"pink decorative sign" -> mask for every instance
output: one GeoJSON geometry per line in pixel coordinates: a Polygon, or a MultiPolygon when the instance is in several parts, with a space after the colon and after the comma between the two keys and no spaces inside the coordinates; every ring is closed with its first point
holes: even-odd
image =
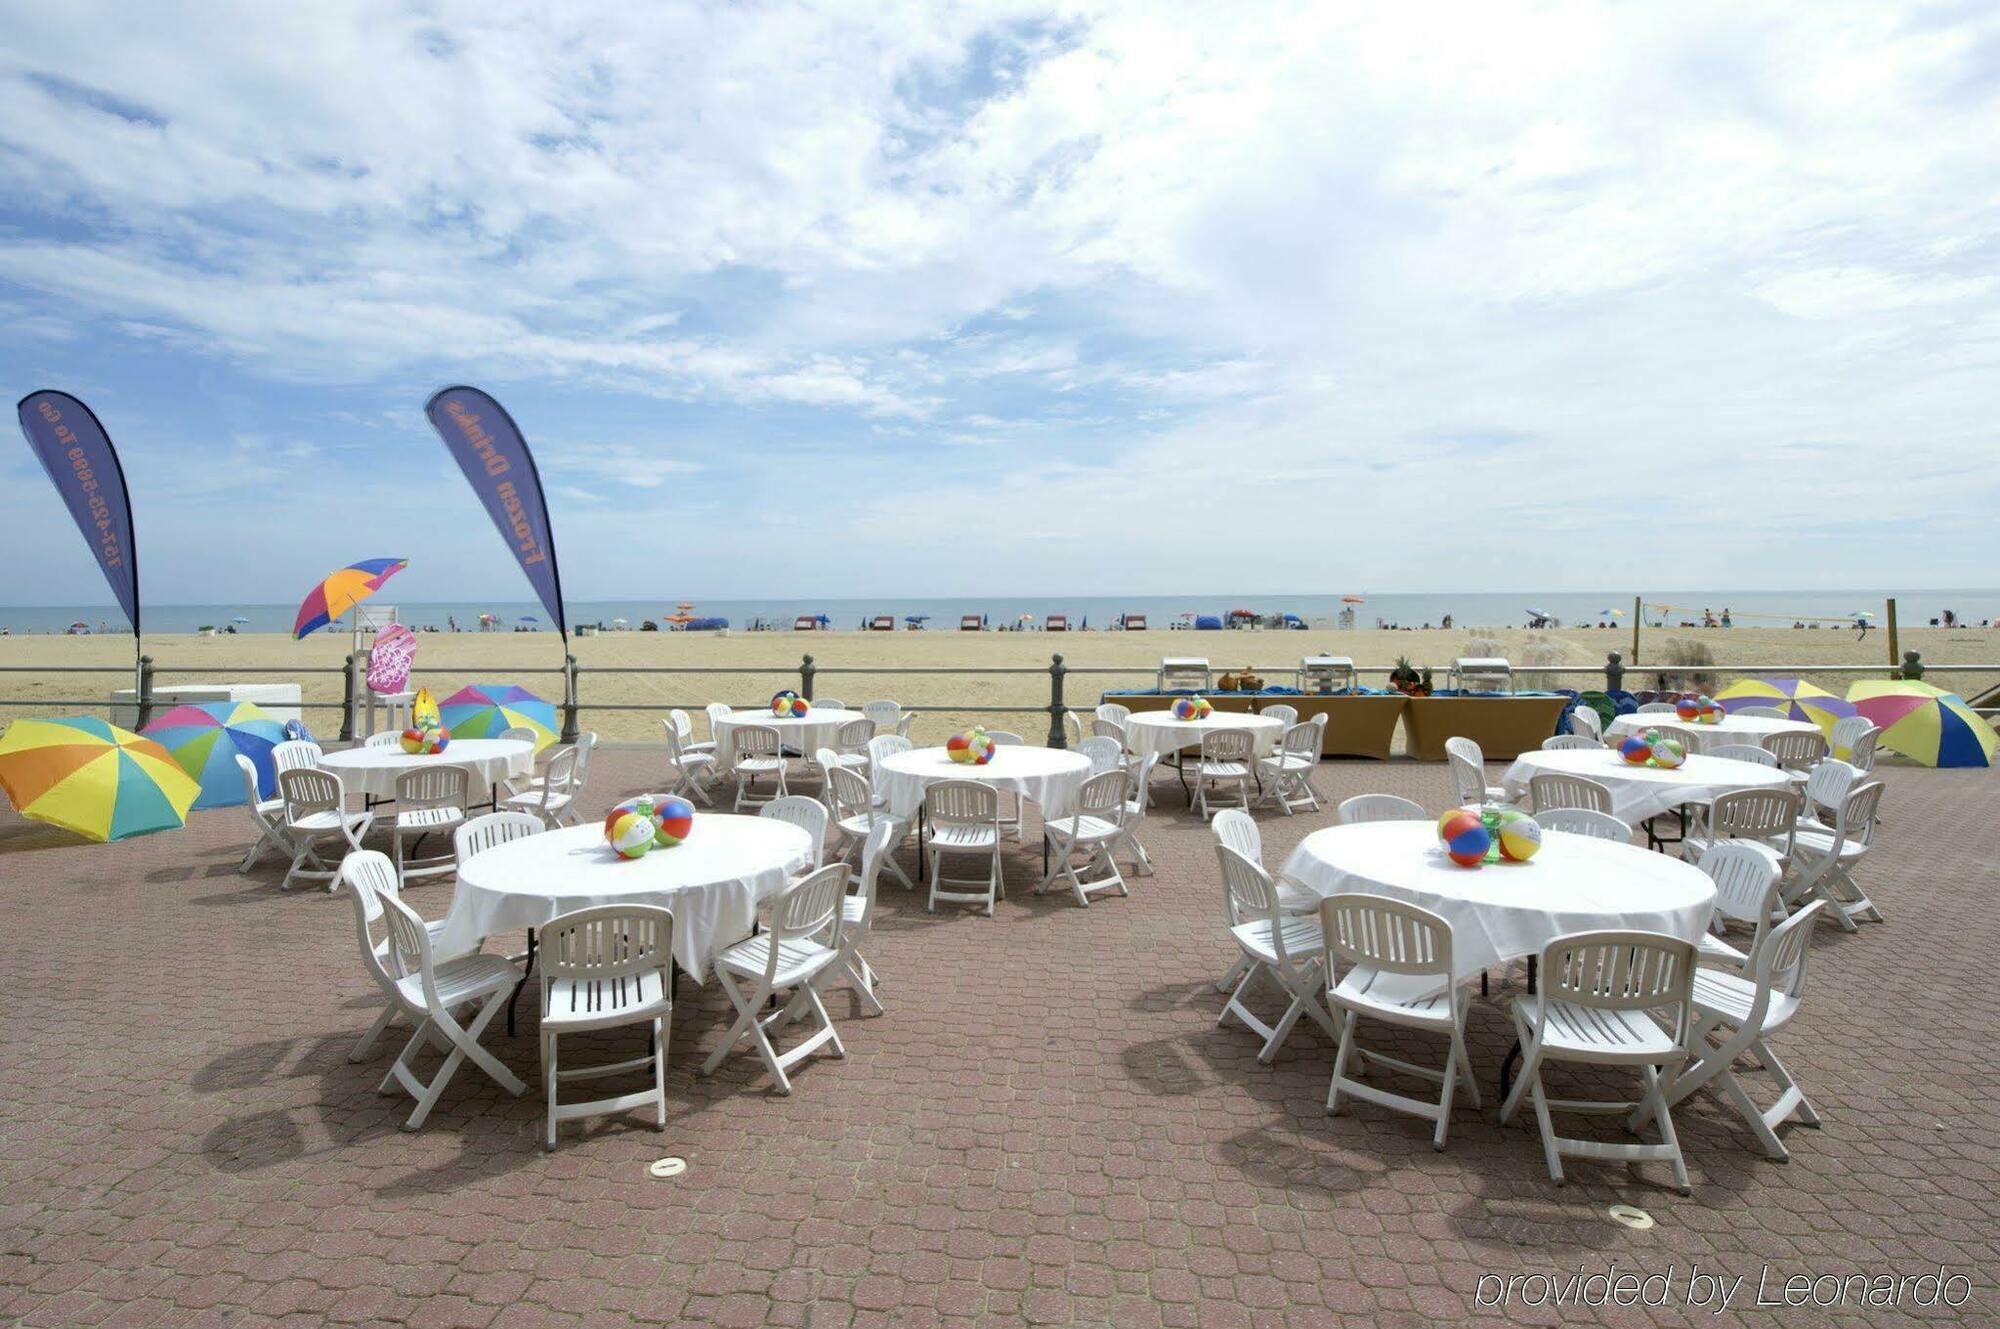
{"type": "Polygon", "coordinates": [[[378,633],[370,652],[366,675],[367,686],[376,693],[385,694],[399,693],[406,690],[418,641],[415,633],[402,624],[392,624],[378,633]]]}

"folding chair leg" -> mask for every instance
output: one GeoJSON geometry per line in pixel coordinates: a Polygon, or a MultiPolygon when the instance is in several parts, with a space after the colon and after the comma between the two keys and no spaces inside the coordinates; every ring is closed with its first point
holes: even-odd
{"type": "Polygon", "coordinates": [[[347,1057],[350,1063],[359,1063],[367,1058],[377,1040],[393,1023],[399,1012],[397,1007],[387,1005],[371,1026],[358,1041],[347,1057]]]}

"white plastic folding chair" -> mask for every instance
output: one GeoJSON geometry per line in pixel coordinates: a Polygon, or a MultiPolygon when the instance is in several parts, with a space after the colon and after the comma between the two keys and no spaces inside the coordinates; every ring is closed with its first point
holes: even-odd
{"type": "Polygon", "coordinates": [[[1872,773],[1875,764],[1877,748],[1882,732],[1880,728],[1870,726],[1868,730],[1858,735],[1847,750],[1845,760],[1862,773],[1872,773]]]}
{"type": "Polygon", "coordinates": [[[1732,709],[1730,713],[1738,717],[1782,720],[1788,718],[1786,710],[1777,706],[1752,705],[1732,709]]]}
{"type": "Polygon", "coordinates": [[[876,734],[893,734],[902,732],[904,717],[900,704],[894,700],[880,699],[864,703],[860,709],[862,715],[874,721],[876,734]]]}
{"type": "Polygon", "coordinates": [[[715,753],[715,744],[713,740],[696,740],[691,717],[684,708],[670,708],[667,719],[679,738],[681,751],[685,754],[706,753],[713,757],[715,753]]]}
{"type": "Polygon", "coordinates": [[[878,804],[869,780],[858,771],[837,766],[829,770],[827,786],[830,817],[828,831],[834,838],[833,851],[830,861],[849,861],[858,850],[865,854],[865,845],[879,827],[891,832],[891,842],[882,859],[882,867],[894,875],[906,889],[914,889],[914,885],[895,860],[893,849],[907,833],[906,827],[890,818],[886,810],[878,804]]]}
{"type": "Polygon", "coordinates": [[[1552,736],[1543,740],[1540,746],[1543,751],[1567,751],[1574,750],[1603,751],[1603,745],[1597,738],[1586,735],[1572,734],[1552,736]]]}
{"type": "Polygon", "coordinates": [[[1862,773],[1846,761],[1829,757],[1815,766],[1809,774],[1804,788],[1801,814],[1797,829],[1826,831],[1831,829],[1839,808],[1862,773]]]}
{"type": "Polygon", "coordinates": [[[1665,1161],[1671,1165],[1676,1186],[1685,1195],[1690,1189],[1685,1165],[1663,1092],[1662,1070],[1672,1073],[1686,1061],[1696,954],[1693,944],[1661,934],[1621,930],[1577,933],[1555,939],[1543,950],[1539,992],[1517,996],[1511,1012],[1524,1055],[1519,1075],[1500,1112],[1501,1123],[1510,1120],[1524,1097],[1532,1101],[1550,1175],[1558,1185],[1564,1182],[1563,1156],[1628,1162],[1665,1161]],[[1542,1066],[1549,1061],[1633,1068],[1643,1077],[1643,1102],[1658,1122],[1660,1144],[1609,1142],[1557,1136],[1551,1113],[1630,1113],[1638,1103],[1548,1099],[1542,1081],[1542,1066]]]}
{"type": "MultiPolygon", "coordinates": [[[[844,723],[836,730],[831,750],[835,764],[864,772],[869,769],[870,761],[868,744],[877,732],[876,721],[865,716],[844,723]]],[[[815,765],[824,765],[816,755],[815,765]]]]}
{"type": "Polygon", "coordinates": [[[930,784],[925,791],[925,819],[928,824],[929,886],[928,910],[934,912],[939,902],[984,904],[989,917],[994,913],[997,898],[1005,897],[1000,848],[999,803],[993,786],[973,781],[948,780],[930,784]],[[984,860],[986,876],[946,879],[943,868],[947,856],[984,860]]]}
{"type": "Polygon", "coordinates": [[[323,751],[318,743],[308,740],[287,740],[274,745],[271,752],[274,770],[280,775],[287,770],[305,768],[318,768],[322,766],[323,751]]]}
{"type": "MultiPolygon", "coordinates": [[[[1018,841],[1024,838],[1024,813],[1021,800],[1017,794],[1007,790],[996,790],[999,806],[999,823],[1002,835],[1006,838],[1018,841]]],[[[1009,731],[994,730],[988,732],[988,738],[997,746],[1025,746],[1025,740],[1020,734],[1009,731]]]]}
{"type": "Polygon", "coordinates": [[[1073,749],[1090,761],[1092,773],[1097,774],[1110,770],[1121,771],[1126,769],[1122,748],[1117,739],[1106,737],[1094,736],[1080,740],[1073,749]]]}
{"type": "Polygon", "coordinates": [[[684,712],[676,711],[661,721],[666,736],[668,769],[670,778],[668,792],[712,806],[712,800],[706,786],[715,769],[715,757],[712,750],[692,751],[681,726],[688,721],[684,712]]]}
{"type": "Polygon", "coordinates": [[[574,746],[577,756],[569,791],[573,802],[581,797],[587,785],[591,759],[598,741],[598,736],[595,731],[584,731],[578,738],[574,746]]]}
{"type": "Polygon", "coordinates": [[[383,731],[366,736],[360,745],[365,749],[398,748],[401,744],[401,731],[383,731]]]}
{"type": "Polygon", "coordinates": [[[1098,716],[1091,721],[1092,737],[1106,738],[1117,742],[1122,750],[1127,744],[1127,730],[1121,722],[1098,716]]]}
{"type": "Polygon", "coordinates": [[[1573,733],[1591,738],[1602,746],[1604,723],[1602,718],[1595,709],[1587,705],[1578,704],[1572,707],[1569,712],[1573,733]]]}
{"type": "Polygon", "coordinates": [[[1632,828],[1608,813],[1582,808],[1555,808],[1534,812],[1534,818],[1544,831],[1555,831],[1581,835],[1621,843],[1629,843],[1632,828]]]}
{"type": "Polygon", "coordinates": [[[1085,739],[1085,733],[1082,718],[1078,712],[1066,708],[1062,713],[1062,721],[1066,745],[1073,750],[1085,739]]]}
{"type": "Polygon", "coordinates": [[[1109,721],[1123,727],[1131,714],[1131,709],[1121,704],[1108,702],[1097,705],[1094,714],[1098,719],[1109,721]]]}
{"type": "Polygon", "coordinates": [[[862,1001],[876,1015],[884,1014],[884,1008],[875,993],[881,981],[860,948],[871,935],[880,869],[890,862],[896,828],[886,821],[877,824],[862,846],[861,869],[854,886],[842,898],[842,925],[839,968],[862,1001]]]}
{"type": "Polygon", "coordinates": [[[807,834],[811,843],[811,871],[825,867],[827,833],[829,818],[827,807],[816,799],[800,795],[783,795],[761,805],[758,812],[759,816],[796,826],[807,834]]]}
{"type": "MultiPolygon", "coordinates": [[[[347,1060],[358,1063],[369,1056],[377,1040],[406,1009],[396,988],[400,975],[394,972],[386,926],[379,942],[372,929],[385,918],[380,897],[401,898],[391,860],[378,851],[366,850],[348,854],[341,862],[340,879],[347,888],[354,905],[360,946],[365,966],[385,997],[385,1008],[351,1050],[347,1060]]],[[[444,925],[442,920],[423,924],[434,945],[444,925]]]]}
{"type": "Polygon", "coordinates": [[[1883,922],[1883,915],[1854,879],[1852,873],[1871,847],[1877,813],[1884,788],[1881,782],[1869,781],[1851,789],[1837,811],[1833,827],[1827,830],[1800,829],[1794,834],[1793,879],[1787,886],[1786,899],[1793,905],[1814,896],[1828,904],[1827,914],[1846,931],[1858,931],[1856,920],[1883,922]]]}
{"type": "Polygon", "coordinates": [[[717,752],[719,762],[721,757],[721,731],[719,722],[728,718],[733,713],[731,708],[727,703],[711,702],[703,708],[708,730],[708,738],[703,741],[702,750],[717,752]]]}
{"type": "Polygon", "coordinates": [[[395,975],[394,997],[401,1011],[417,1022],[417,1029],[379,1085],[384,1092],[397,1083],[418,1101],[404,1127],[406,1131],[420,1128],[459,1067],[468,1059],[514,1096],[525,1092],[526,1085],[480,1044],[479,1039],[524,974],[516,965],[497,955],[475,953],[436,963],[428,930],[422,919],[399,898],[377,893],[388,927],[390,971],[395,975]],[[434,1035],[450,1048],[441,1067],[427,1084],[414,1070],[416,1055],[431,1044],[434,1035]],[[469,1023],[461,1024],[453,1012],[473,1002],[478,1009],[469,1023]]]}
{"type": "Polygon", "coordinates": [[[1754,952],[1773,921],[1787,915],[1779,885],[1781,872],[1774,857],[1751,844],[1724,842],[1702,852],[1696,865],[1714,881],[1717,895],[1709,929],[1698,942],[1698,963],[1742,970],[1746,963],[1746,952],[1735,948],[1717,934],[1729,924],[1747,924],[1754,930],[1749,954],[1754,952]]]}
{"type": "Polygon", "coordinates": [[[243,780],[245,789],[245,805],[258,831],[258,838],[253,843],[238,869],[245,873],[259,861],[267,847],[276,849],[281,857],[289,858],[295,851],[284,830],[284,799],[280,796],[264,797],[260,791],[258,773],[252,760],[239,752],[234,759],[243,780]]]}
{"type": "Polygon", "coordinates": [[[1530,780],[1530,807],[1537,818],[1542,812],[1562,808],[1580,808],[1610,815],[1614,809],[1612,795],[1608,786],[1586,777],[1563,772],[1545,772],[1536,773],[1530,780]]]}
{"type": "Polygon", "coordinates": [[[493,803],[497,806],[502,788],[510,796],[529,792],[541,787],[543,776],[534,770],[532,764],[539,756],[539,746],[542,735],[535,729],[525,726],[510,726],[494,736],[495,740],[525,742],[531,746],[531,768],[529,772],[504,778],[489,792],[493,803]]]}
{"type": "MultiPolygon", "coordinates": [[[[1694,974],[1692,987],[1693,1019],[1688,1044],[1694,1058],[1670,1083],[1664,1094],[1666,1105],[1676,1104],[1703,1087],[1710,1088],[1737,1110],[1769,1158],[1786,1162],[1790,1155],[1775,1130],[1796,1114],[1803,1125],[1817,1128],[1822,1121],[1786,1066],[1770,1048],[1767,1039],[1790,1023],[1803,1002],[1810,935],[1826,902],[1819,899],[1761,936],[1742,975],[1705,967],[1694,974]],[[1759,1108],[1738,1077],[1738,1061],[1748,1056],[1775,1081],[1780,1093],[1770,1108],[1759,1108]]],[[[1644,1108],[1632,1118],[1635,1129],[1645,1122],[1644,1108]]]]}
{"type": "Polygon", "coordinates": [[[1262,717],[1279,720],[1282,732],[1299,723],[1297,709],[1287,704],[1276,703],[1262,707],[1259,713],[1262,717]]]}
{"type": "Polygon", "coordinates": [[[1259,865],[1224,843],[1215,845],[1223,883],[1225,923],[1242,956],[1241,974],[1218,1020],[1218,1027],[1234,1017],[1265,1040],[1258,1059],[1270,1064],[1302,1014],[1311,1016],[1337,1044],[1341,1035],[1321,997],[1320,986],[1325,963],[1323,934],[1317,914],[1284,912],[1275,884],[1259,865]],[[1286,1011],[1275,1025],[1266,1024],[1243,1003],[1244,996],[1261,976],[1290,998],[1286,1011]]]}
{"type": "Polygon", "coordinates": [[[1811,768],[1829,755],[1827,740],[1817,731],[1784,731],[1765,735],[1760,744],[1776,758],[1778,766],[1788,772],[1795,783],[1803,784],[1811,768]]]}
{"type": "MultiPolygon", "coordinates": [[[[1257,768],[1266,796],[1277,803],[1287,816],[1293,816],[1296,810],[1317,811],[1321,803],[1311,778],[1318,767],[1321,749],[1319,728],[1310,722],[1292,724],[1283,731],[1278,746],[1271,755],[1257,761],[1257,768]]],[[[1267,708],[1266,715],[1272,710],[1289,708],[1267,708]]]]}
{"type": "Polygon", "coordinates": [[[913,750],[914,745],[910,739],[900,733],[892,734],[878,732],[868,743],[869,762],[867,772],[871,786],[880,786],[880,763],[886,758],[913,750]]]}
{"type": "Polygon", "coordinates": [[[1342,1094],[1434,1122],[1433,1149],[1445,1148],[1454,1093],[1461,1079],[1476,1111],[1481,1102],[1463,1038],[1468,1004],[1463,987],[1454,979],[1451,925],[1444,917],[1402,901],[1370,894],[1339,894],[1325,898],[1320,907],[1320,925],[1326,948],[1323,970],[1328,980],[1327,995],[1341,1029],[1326,1105],[1328,1115],[1338,1115],[1342,1094]],[[1359,1047],[1354,1034],[1362,1017],[1403,1028],[1445,1035],[1450,1045],[1442,1071],[1359,1047]],[[1350,1058],[1387,1067],[1437,1083],[1442,1091],[1436,1102],[1419,1099],[1368,1084],[1346,1073],[1350,1058]],[[1350,966],[1344,976],[1334,979],[1342,959],[1350,966]]]}
{"type": "Polygon", "coordinates": [[[1151,802],[1149,793],[1151,776],[1160,759],[1158,753],[1148,753],[1138,759],[1136,766],[1127,766],[1128,783],[1123,833],[1119,844],[1130,852],[1134,875],[1151,875],[1153,871],[1150,859],[1138,835],[1151,802]]]}
{"type": "Polygon", "coordinates": [[[1760,746],[1748,744],[1724,744],[1711,749],[1705,754],[1719,759],[1743,761],[1774,768],[1778,765],[1777,759],[1770,751],[1760,746]]]}
{"type": "Polygon", "coordinates": [[[456,866],[461,871],[469,860],[478,853],[505,843],[545,832],[549,828],[541,818],[531,813],[502,811],[486,814],[472,819],[459,826],[453,833],[453,843],[456,866]]]}
{"type": "Polygon", "coordinates": [[[1832,756],[1839,758],[1863,773],[1872,771],[1876,747],[1881,731],[1865,717],[1857,715],[1845,717],[1836,722],[1829,737],[1832,756]]]}
{"type": "Polygon", "coordinates": [[[576,764],[579,759],[578,750],[573,747],[562,750],[552,757],[537,787],[502,799],[497,810],[532,813],[552,829],[577,819],[572,791],[576,764]]]}
{"type": "Polygon", "coordinates": [[[1790,860],[1797,823],[1803,807],[1802,795],[1789,789],[1755,788],[1723,792],[1701,808],[1683,846],[1683,855],[1691,847],[1698,851],[1726,842],[1747,843],[1772,856],[1780,868],[1790,860]]]}
{"type": "Polygon", "coordinates": [[[746,807],[760,806],[786,794],[786,764],[781,736],[776,728],[766,725],[745,725],[732,728],[730,770],[736,781],[735,810],[740,812],[746,807]],[[755,781],[762,776],[770,776],[775,782],[775,791],[766,795],[756,794],[755,781]]]}
{"type": "Polygon", "coordinates": [[[1344,825],[1388,821],[1430,821],[1431,817],[1422,806],[1408,799],[1388,794],[1363,794],[1350,797],[1339,804],[1335,813],[1336,823],[1344,825]]]}
{"type": "Polygon", "coordinates": [[[787,1071],[820,1047],[830,1044],[836,1057],[845,1057],[845,1049],[823,1003],[819,985],[838,971],[843,928],[843,901],[851,869],[843,862],[818,870],[791,885],[771,903],[768,929],[725,949],[714,961],[715,974],[737,1013],[735,1022],[700,1068],[703,1075],[712,1074],[740,1041],[750,1038],[774,1078],[777,1092],[789,1095],[792,1086],[787,1071]],[[803,1041],[782,1054],[775,1048],[771,1035],[809,1013],[817,1017],[818,1027],[803,1041]],[[781,1007],[766,1010],[774,995],[784,990],[793,994],[781,1007]]]}
{"type": "Polygon", "coordinates": [[[1656,701],[1639,705],[1636,714],[1669,714],[1677,712],[1677,703],[1656,701]]]}
{"type": "Polygon", "coordinates": [[[1254,776],[1254,739],[1249,731],[1238,729],[1216,729],[1202,733],[1199,757],[1194,769],[1193,800],[1195,811],[1206,819],[1225,807],[1234,806],[1248,811],[1252,804],[1252,784],[1254,776]],[[1231,804],[1218,802],[1215,795],[1234,788],[1238,802],[1231,804]]]}
{"type": "Polygon", "coordinates": [[[279,791],[284,803],[284,832],[293,849],[292,861],[280,885],[288,891],[295,878],[324,879],[331,891],[337,880],[336,871],[319,852],[319,845],[333,843],[341,854],[362,849],[362,838],[375,820],[372,811],[346,812],[346,794],[340,778],[333,772],[314,767],[297,767],[279,772],[279,791]]]}
{"type": "Polygon", "coordinates": [[[406,883],[414,878],[455,872],[456,862],[453,853],[442,853],[423,860],[411,857],[411,851],[429,834],[451,834],[467,820],[471,793],[471,774],[464,766],[423,766],[400,773],[396,783],[395,807],[390,824],[394,862],[399,882],[406,883]]]}
{"type": "Polygon", "coordinates": [[[1469,738],[1455,736],[1447,739],[1445,746],[1448,764],[1454,785],[1454,796],[1461,804],[1476,806],[1486,802],[1505,803],[1507,798],[1504,788],[1485,784],[1485,759],[1479,745],[1469,738]]]}
{"type": "Polygon", "coordinates": [[[1122,769],[1104,771],[1088,778],[1078,793],[1075,809],[1069,815],[1045,820],[1044,833],[1050,867],[1035,889],[1036,895],[1045,892],[1060,877],[1067,880],[1080,906],[1088,907],[1091,895],[1113,891],[1124,897],[1130,894],[1115,860],[1114,850],[1123,836],[1129,778],[1122,769]],[[1076,856],[1083,856],[1080,874],[1076,856]]]}
{"type": "Polygon", "coordinates": [[[540,1036],[542,1073],[546,1095],[545,1148],[555,1149],[559,1122],[653,1108],[655,1130],[666,1129],[665,1069],[670,1039],[674,992],[672,950],[675,920],[670,909],[630,902],[578,909],[547,922],[540,930],[541,1007],[540,1036]],[[558,1055],[561,1036],[635,1025],[649,1025],[648,1054],[611,1063],[564,1068],[558,1055]],[[564,1083],[650,1069],[651,1088],[583,1102],[560,1103],[559,1090],[564,1083]]]}

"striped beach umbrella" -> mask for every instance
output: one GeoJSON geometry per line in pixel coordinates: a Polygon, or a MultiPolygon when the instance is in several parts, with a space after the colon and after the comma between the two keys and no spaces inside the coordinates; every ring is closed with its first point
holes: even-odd
{"type": "Polygon", "coordinates": [[[376,558],[362,561],[331,573],[309,592],[301,603],[295,623],[294,636],[298,639],[331,623],[374,594],[388,579],[408,566],[407,560],[398,558],[376,558]]]}
{"type": "Polygon", "coordinates": [[[1772,677],[1738,680],[1713,696],[1723,710],[1731,712],[1754,706],[1768,706],[1782,709],[1789,719],[1816,724],[1830,740],[1833,727],[1839,720],[1857,713],[1852,705],[1835,694],[1799,678],[1772,677]]]}
{"type": "Polygon", "coordinates": [[[20,815],[52,824],[100,843],[182,826],[201,789],[158,742],[91,717],[15,720],[0,739],[0,783],[20,815]]]}
{"type": "Polygon", "coordinates": [[[1856,711],[1882,730],[1879,743],[1921,764],[1933,767],[1983,767],[1992,765],[2000,735],[1957,695],[1918,681],[1890,680],[1864,680],[1851,686],[1848,696],[1856,711]]]}
{"type": "Polygon", "coordinates": [[[496,737],[509,727],[525,727],[536,731],[536,752],[558,741],[555,706],[524,688],[512,685],[485,684],[466,687],[446,699],[440,707],[444,724],[455,738],[496,737]]]}
{"type": "Polygon", "coordinates": [[[156,741],[201,788],[194,809],[241,805],[244,801],[244,786],[234,758],[239,754],[249,759],[256,769],[260,797],[273,797],[276,792],[276,773],[270,750],[285,739],[284,726],[250,701],[230,701],[176,706],[157,717],[141,734],[156,741]]]}

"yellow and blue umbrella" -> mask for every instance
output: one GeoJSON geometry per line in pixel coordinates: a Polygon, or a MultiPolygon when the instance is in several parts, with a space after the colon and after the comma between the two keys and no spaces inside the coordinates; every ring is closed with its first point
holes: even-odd
{"type": "Polygon", "coordinates": [[[0,784],[19,813],[100,842],[181,827],[201,788],[157,742],[91,717],[16,720],[0,738],[0,784]]]}
{"type": "Polygon", "coordinates": [[[295,639],[301,638],[343,616],[376,591],[392,576],[408,566],[407,559],[378,558],[362,561],[331,573],[309,592],[299,608],[294,631],[295,639]]]}
{"type": "Polygon", "coordinates": [[[558,741],[555,706],[518,685],[469,685],[445,700],[440,707],[444,724],[455,738],[496,737],[509,727],[525,727],[535,731],[537,753],[558,741]]]}
{"type": "Polygon", "coordinates": [[[1933,767],[1983,767],[1992,765],[2000,735],[1957,695],[1915,680],[1865,680],[1850,686],[1848,697],[1858,713],[1883,730],[1878,742],[1921,764],[1933,767]]]}
{"type": "Polygon", "coordinates": [[[1798,678],[1789,676],[1738,680],[1716,694],[1714,698],[1725,711],[1731,712],[1754,706],[1770,706],[1784,710],[1788,719],[1816,724],[1829,739],[1837,721],[1857,713],[1852,705],[1831,692],[1798,678]]]}
{"type": "Polygon", "coordinates": [[[251,701],[229,701],[176,706],[158,717],[141,732],[161,745],[181,768],[201,786],[194,808],[242,805],[245,790],[234,758],[240,753],[255,766],[260,797],[272,797],[276,791],[276,769],[271,753],[274,746],[285,739],[284,727],[251,701]]]}

